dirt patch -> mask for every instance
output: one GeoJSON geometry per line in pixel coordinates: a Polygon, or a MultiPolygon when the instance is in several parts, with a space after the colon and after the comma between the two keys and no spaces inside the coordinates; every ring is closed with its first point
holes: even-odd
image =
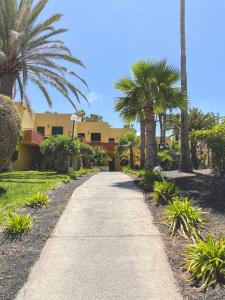
{"type": "MultiPolygon", "coordinates": [[[[207,217],[206,227],[202,233],[204,237],[210,234],[216,237],[218,237],[225,234],[225,179],[218,179],[214,178],[206,171],[204,172],[197,172],[192,176],[181,173],[167,173],[166,175],[174,179],[181,190],[183,194],[187,195],[191,198],[194,205],[199,205],[207,214],[206,219],[207,217]]],[[[177,281],[178,287],[185,300],[220,300],[225,299],[225,288],[217,286],[216,288],[209,288],[203,291],[188,280],[188,275],[184,268],[184,261],[183,254],[188,243],[188,241],[178,235],[172,238],[168,236],[168,226],[162,221],[162,216],[165,212],[165,208],[161,206],[157,207],[151,201],[149,194],[146,194],[146,200],[154,217],[154,221],[162,236],[169,261],[175,277],[177,281]]]]}
{"type": "Polygon", "coordinates": [[[40,209],[36,211],[26,207],[22,209],[22,212],[28,212],[32,214],[35,219],[32,230],[28,234],[23,237],[21,241],[7,242],[0,246],[0,299],[9,300],[14,299],[17,293],[27,279],[29,274],[30,269],[38,258],[47,240],[50,236],[58,220],[65,208],[74,190],[82,184],[95,174],[90,174],[78,179],[74,180],[67,184],[61,184],[48,193],[51,200],[48,207],[45,209],[40,209]]]}

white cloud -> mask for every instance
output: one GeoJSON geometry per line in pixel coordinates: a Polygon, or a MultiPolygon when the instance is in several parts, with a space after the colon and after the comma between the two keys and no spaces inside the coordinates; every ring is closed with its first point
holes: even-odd
{"type": "Polygon", "coordinates": [[[103,98],[101,94],[94,91],[89,93],[87,98],[88,98],[89,103],[98,102],[102,102],[103,98]]]}

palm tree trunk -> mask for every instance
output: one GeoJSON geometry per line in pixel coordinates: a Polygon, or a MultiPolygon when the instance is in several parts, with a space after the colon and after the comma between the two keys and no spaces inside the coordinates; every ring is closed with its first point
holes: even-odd
{"type": "Polygon", "coordinates": [[[145,110],[145,115],[146,135],[146,154],[145,167],[146,169],[150,169],[156,167],[158,164],[157,150],[157,146],[155,132],[155,119],[153,105],[153,101],[149,100],[146,105],[145,110]]]}
{"type": "MultiPolygon", "coordinates": [[[[180,163],[179,170],[185,172],[192,172],[193,170],[193,166],[190,154],[189,136],[188,125],[188,103],[186,100],[186,104],[184,108],[182,109],[181,114],[181,144],[180,163]]],[[[187,82],[186,61],[186,48],[185,27],[185,0],[180,0],[180,16],[181,50],[181,89],[184,94],[187,95],[187,82]]]]}
{"type": "Polygon", "coordinates": [[[130,168],[133,169],[134,169],[134,153],[133,146],[128,147],[130,148],[130,168]]]}
{"type": "Polygon", "coordinates": [[[159,114],[159,118],[160,132],[160,144],[163,144],[163,121],[162,114],[159,114]]]}
{"type": "Polygon", "coordinates": [[[15,83],[16,77],[16,75],[14,74],[3,74],[5,75],[1,75],[0,80],[0,94],[2,94],[11,98],[12,98],[13,88],[15,83]]]}
{"type": "Polygon", "coordinates": [[[166,113],[163,113],[162,118],[162,143],[165,144],[166,142],[166,113]]]}
{"type": "Polygon", "coordinates": [[[141,137],[140,152],[140,165],[141,169],[143,169],[145,164],[145,143],[146,145],[145,141],[146,137],[145,130],[145,121],[143,117],[141,117],[140,120],[140,133],[141,137]]]}

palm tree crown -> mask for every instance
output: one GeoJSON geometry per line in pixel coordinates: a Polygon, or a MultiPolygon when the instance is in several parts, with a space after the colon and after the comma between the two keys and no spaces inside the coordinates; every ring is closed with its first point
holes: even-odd
{"type": "Polygon", "coordinates": [[[29,80],[36,85],[37,85],[44,95],[50,107],[52,102],[46,86],[54,87],[58,91],[75,107],[71,94],[75,96],[76,100],[80,101],[80,96],[86,99],[85,95],[68,80],[66,75],[71,75],[82,81],[86,85],[85,81],[76,73],[65,66],[60,64],[60,62],[68,62],[84,67],[83,63],[72,56],[69,49],[65,46],[64,42],[57,38],[58,35],[68,30],[61,28],[56,30],[55,24],[63,16],[60,14],[55,14],[40,23],[37,20],[47,4],[48,0],[0,0],[0,93],[12,97],[15,86],[18,86],[21,94],[21,98],[25,100],[25,89],[29,80]]]}

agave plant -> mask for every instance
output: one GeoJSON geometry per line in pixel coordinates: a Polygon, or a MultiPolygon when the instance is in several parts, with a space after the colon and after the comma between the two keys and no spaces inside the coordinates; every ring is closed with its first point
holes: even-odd
{"type": "Polygon", "coordinates": [[[167,219],[170,225],[169,229],[169,233],[173,236],[177,231],[186,238],[191,238],[194,242],[200,238],[201,238],[200,231],[204,226],[204,222],[203,213],[200,208],[191,206],[189,199],[186,197],[182,198],[176,197],[173,202],[168,205],[167,210],[167,219]]]}
{"type": "Polygon", "coordinates": [[[199,240],[197,244],[189,245],[185,253],[186,261],[186,267],[187,271],[191,273],[190,279],[199,281],[202,285],[202,288],[213,285],[220,284],[224,284],[225,280],[225,238],[221,237],[220,239],[216,239],[212,236],[208,236],[205,240],[199,240]]]}
{"type": "Polygon", "coordinates": [[[173,199],[179,195],[180,194],[180,190],[179,189],[175,184],[174,182],[165,180],[163,181],[157,181],[154,183],[153,190],[154,191],[152,195],[153,196],[153,200],[157,205],[160,204],[167,204],[173,201],[173,199]]]}
{"type": "Polygon", "coordinates": [[[45,97],[50,106],[52,102],[46,86],[54,88],[64,96],[75,108],[75,104],[71,96],[74,95],[78,102],[80,100],[80,96],[86,99],[85,95],[67,79],[67,75],[71,75],[75,77],[86,85],[86,83],[78,74],[61,64],[61,62],[67,62],[84,67],[82,62],[71,55],[70,51],[66,46],[63,41],[58,38],[58,35],[67,31],[63,28],[56,29],[55,25],[63,15],[57,13],[41,22],[36,22],[49,0],[0,0],[0,93],[8,96],[12,98],[13,92],[17,86],[20,92],[22,100],[26,100],[26,96],[25,89],[29,81],[35,84],[41,91],[45,97]]]}

